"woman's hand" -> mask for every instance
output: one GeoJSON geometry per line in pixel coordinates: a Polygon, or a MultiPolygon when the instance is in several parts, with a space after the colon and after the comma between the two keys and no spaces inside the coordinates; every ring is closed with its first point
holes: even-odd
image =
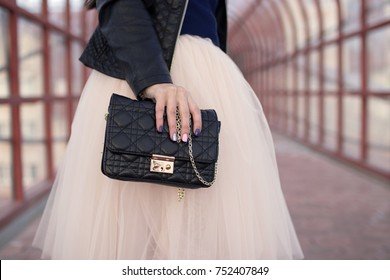
{"type": "Polygon", "coordinates": [[[170,138],[174,141],[177,141],[176,114],[176,108],[179,109],[181,120],[181,140],[187,143],[190,130],[190,114],[192,115],[193,125],[193,132],[197,137],[200,133],[202,128],[201,115],[200,111],[197,105],[193,100],[187,90],[182,87],[166,83],[164,84],[156,84],[149,87],[144,90],[143,97],[153,100],[156,104],[156,127],[159,132],[162,132],[163,128],[163,116],[166,107],[170,138]]]}

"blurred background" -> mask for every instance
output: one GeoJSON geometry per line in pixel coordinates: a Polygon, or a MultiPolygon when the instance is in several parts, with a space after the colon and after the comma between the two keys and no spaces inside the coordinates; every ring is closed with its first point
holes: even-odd
{"type": "MultiPolygon", "coordinates": [[[[318,259],[390,259],[390,112],[390,0],[228,0],[229,26],[228,53],[237,64],[257,94],[273,131],[283,187],[295,225],[307,258],[318,259]]],[[[85,11],[82,0],[0,0],[0,258],[38,258],[39,253],[30,248],[30,242],[70,134],[72,118],[89,71],[77,60],[97,23],[96,11],[85,11]]]]}

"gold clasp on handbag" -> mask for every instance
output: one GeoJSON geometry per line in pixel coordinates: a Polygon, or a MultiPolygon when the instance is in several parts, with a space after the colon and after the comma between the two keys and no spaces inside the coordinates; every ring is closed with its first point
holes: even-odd
{"type": "Polygon", "coordinates": [[[173,174],[174,167],[174,163],[175,157],[165,156],[161,155],[157,155],[153,154],[151,159],[150,170],[152,172],[164,173],[173,174]]]}

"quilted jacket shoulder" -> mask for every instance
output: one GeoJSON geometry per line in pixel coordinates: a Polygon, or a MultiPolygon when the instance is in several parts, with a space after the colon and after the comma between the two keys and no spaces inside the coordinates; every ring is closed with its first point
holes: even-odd
{"type": "MultiPolygon", "coordinates": [[[[177,38],[180,30],[188,0],[97,0],[97,8],[99,15],[99,24],[89,41],[80,59],[86,66],[113,77],[126,80],[134,92],[139,96],[146,87],[159,83],[172,83],[169,71],[177,38]]],[[[221,0],[218,8],[217,15],[221,48],[226,51],[226,12],[225,1],[221,0]]]]}

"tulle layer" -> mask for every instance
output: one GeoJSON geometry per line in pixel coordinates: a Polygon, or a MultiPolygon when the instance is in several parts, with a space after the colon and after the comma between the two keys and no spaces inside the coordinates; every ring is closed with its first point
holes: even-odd
{"type": "Polygon", "coordinates": [[[105,124],[104,116],[112,92],[136,98],[125,81],[112,78],[93,70],[83,91],[72,126],[72,133],[62,165],[61,165],[33,244],[43,250],[43,256],[55,259],[281,259],[302,258],[302,252],[281,190],[271,134],[260,104],[254,93],[230,58],[206,39],[185,35],[178,40],[171,72],[174,82],[188,89],[200,108],[215,108],[221,121],[219,168],[217,180],[210,189],[186,190],[184,200],[179,203],[176,188],[146,183],[116,181],[105,177],[100,170],[105,124]]]}

